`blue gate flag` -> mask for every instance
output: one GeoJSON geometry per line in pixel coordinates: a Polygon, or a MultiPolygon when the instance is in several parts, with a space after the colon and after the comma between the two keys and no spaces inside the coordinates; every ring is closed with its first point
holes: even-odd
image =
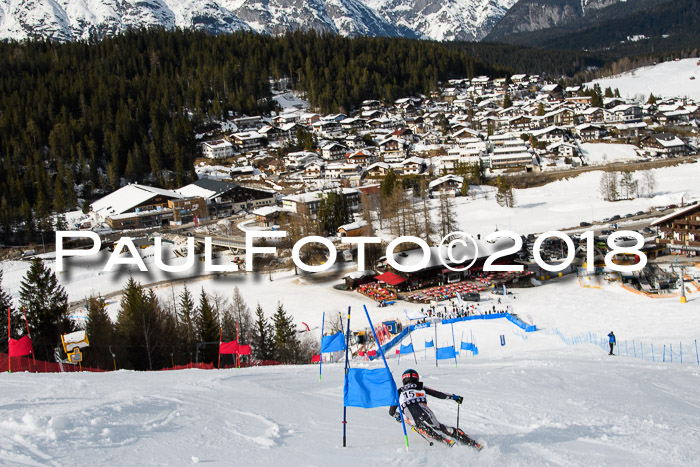
{"type": "Polygon", "coordinates": [[[397,396],[397,390],[391,373],[387,368],[371,369],[349,368],[348,371],[344,389],[344,405],[349,406],[367,408],[372,408],[386,406],[398,405],[397,396]]]}
{"type": "Polygon", "coordinates": [[[425,348],[429,348],[434,347],[434,343],[433,340],[430,340],[425,342],[425,348]]]}
{"type": "Polygon", "coordinates": [[[444,359],[452,359],[456,357],[456,353],[454,347],[452,346],[446,346],[448,347],[437,348],[436,357],[437,360],[444,359]]]}
{"type": "Polygon", "coordinates": [[[337,351],[341,351],[345,350],[345,340],[342,331],[330,336],[323,336],[321,346],[321,352],[325,353],[337,351]]]}
{"type": "Polygon", "coordinates": [[[478,355],[478,349],[476,345],[472,343],[466,342],[462,342],[461,345],[461,350],[465,350],[472,351],[474,355],[478,355]]]}
{"type": "Polygon", "coordinates": [[[413,345],[412,343],[406,346],[402,345],[400,347],[400,354],[404,354],[413,353],[414,351],[413,345]]]}

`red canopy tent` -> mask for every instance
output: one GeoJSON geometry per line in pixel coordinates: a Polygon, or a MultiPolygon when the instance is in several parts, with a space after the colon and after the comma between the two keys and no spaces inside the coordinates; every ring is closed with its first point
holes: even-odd
{"type": "Polygon", "coordinates": [[[406,281],[407,279],[391,272],[386,272],[382,274],[375,277],[376,280],[386,283],[393,286],[396,286],[406,281]]]}

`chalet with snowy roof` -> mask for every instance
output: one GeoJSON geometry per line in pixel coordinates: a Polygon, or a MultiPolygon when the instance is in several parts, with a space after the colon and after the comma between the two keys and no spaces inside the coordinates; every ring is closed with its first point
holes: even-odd
{"type": "Polygon", "coordinates": [[[307,151],[298,151],[289,153],[285,157],[285,164],[289,169],[296,170],[301,169],[319,157],[315,152],[307,151]]]}
{"type": "Polygon", "coordinates": [[[294,111],[292,112],[284,113],[277,116],[273,120],[277,125],[281,126],[287,124],[295,123],[299,122],[300,116],[298,112],[294,111]]]}
{"type": "Polygon", "coordinates": [[[307,164],[304,168],[304,178],[309,179],[317,179],[325,177],[324,171],[326,164],[322,161],[316,160],[307,164]]]}
{"type": "Polygon", "coordinates": [[[337,231],[338,237],[356,237],[365,236],[369,234],[369,227],[366,221],[361,220],[338,226],[337,231]]]}
{"type": "Polygon", "coordinates": [[[352,209],[356,209],[360,203],[360,192],[354,188],[342,188],[334,190],[318,191],[286,196],[282,198],[282,203],[285,210],[295,213],[299,213],[305,208],[311,215],[315,215],[318,211],[320,204],[320,200],[328,196],[331,191],[338,193],[343,197],[347,204],[352,209]]]}
{"type": "Polygon", "coordinates": [[[527,115],[517,115],[519,116],[512,117],[506,120],[504,126],[511,130],[518,130],[522,131],[531,129],[533,118],[527,115]]]}
{"type": "Polygon", "coordinates": [[[573,125],[574,123],[575,113],[573,109],[565,108],[561,107],[553,111],[549,112],[544,115],[544,122],[548,125],[560,125],[558,126],[573,125]]]}
{"type": "Polygon", "coordinates": [[[345,119],[340,122],[342,129],[346,131],[359,130],[366,128],[366,120],[362,118],[356,117],[351,117],[345,119]]]}
{"type": "Polygon", "coordinates": [[[274,203],[276,194],[273,190],[269,190],[216,180],[208,179],[200,179],[175,191],[185,197],[198,197],[204,200],[209,212],[210,217],[222,217],[227,216],[251,205],[265,205],[274,203]]]}
{"type": "Polygon", "coordinates": [[[283,208],[276,206],[263,206],[250,212],[255,216],[256,223],[259,227],[263,227],[268,228],[279,223],[279,218],[280,214],[283,210],[283,208]]]}
{"type": "Polygon", "coordinates": [[[655,117],[659,124],[664,125],[677,125],[679,126],[688,125],[693,117],[692,113],[688,110],[684,109],[680,109],[678,110],[670,111],[656,114],[655,117]]]}
{"type": "Polygon", "coordinates": [[[324,160],[331,161],[343,160],[348,148],[340,143],[333,142],[325,145],[321,147],[321,155],[324,160]]]}
{"type": "Polygon", "coordinates": [[[406,149],[407,143],[403,140],[393,136],[379,142],[378,146],[380,153],[384,158],[386,160],[391,159],[395,159],[399,160],[404,158],[406,154],[406,149]]]}
{"type": "Polygon", "coordinates": [[[611,97],[609,98],[603,98],[603,108],[608,110],[620,105],[624,105],[628,103],[624,99],[617,97],[611,97]]]}
{"type": "Polygon", "coordinates": [[[344,141],[345,145],[350,149],[356,149],[364,147],[366,144],[363,138],[353,134],[346,137],[344,141]]]}
{"type": "Polygon", "coordinates": [[[182,198],[182,195],[175,191],[162,189],[139,184],[129,184],[97,200],[90,204],[91,212],[95,215],[97,222],[103,222],[109,217],[120,216],[118,215],[142,212],[156,212],[165,209],[169,200],[182,198]]]}
{"type": "Polygon", "coordinates": [[[532,131],[531,134],[536,137],[538,141],[548,142],[546,143],[563,142],[568,140],[569,132],[564,128],[556,126],[551,126],[540,130],[532,131]]]}
{"type": "Polygon", "coordinates": [[[312,131],[316,134],[322,137],[331,139],[335,138],[339,138],[344,135],[341,125],[337,122],[333,120],[322,120],[316,122],[312,124],[312,131]]]}
{"type": "Polygon", "coordinates": [[[389,164],[385,162],[377,162],[372,164],[367,167],[367,176],[374,178],[383,178],[389,172],[390,168],[389,164]]]}
{"type": "Polygon", "coordinates": [[[602,108],[595,107],[591,107],[578,112],[583,118],[584,122],[589,123],[603,123],[605,120],[605,114],[602,108]]]}
{"type": "Polygon", "coordinates": [[[686,156],[690,153],[690,149],[684,141],[675,135],[668,133],[660,133],[647,136],[640,140],[640,146],[652,155],[656,155],[666,157],[686,156]]]}
{"type": "Polygon", "coordinates": [[[239,131],[256,130],[263,126],[263,122],[261,116],[252,116],[250,117],[242,117],[234,119],[234,123],[239,131]]]}
{"type": "Polygon", "coordinates": [[[259,150],[267,146],[268,141],[264,136],[255,131],[251,131],[249,132],[244,132],[234,133],[230,135],[229,139],[238,152],[247,152],[259,150]]]}
{"type": "Polygon", "coordinates": [[[266,138],[270,142],[280,142],[284,140],[284,133],[280,128],[276,126],[266,125],[258,130],[258,133],[266,138]]]}
{"type": "Polygon", "coordinates": [[[237,178],[248,177],[258,175],[261,173],[259,169],[249,165],[234,167],[230,169],[230,175],[232,179],[237,178]]]}
{"type": "Polygon", "coordinates": [[[700,255],[700,204],[695,204],[678,210],[653,222],[650,225],[658,228],[660,236],[656,239],[657,244],[662,245],[668,248],[672,254],[681,254],[695,257],[700,255]]]}
{"type": "Polygon", "coordinates": [[[360,115],[363,119],[367,120],[367,124],[369,127],[369,122],[372,120],[378,119],[383,117],[383,113],[379,110],[375,110],[365,111],[363,110],[360,115]]]}
{"type": "Polygon", "coordinates": [[[460,193],[464,181],[464,177],[453,175],[445,175],[429,183],[428,188],[429,193],[448,193],[454,195],[460,193]]]}
{"type": "Polygon", "coordinates": [[[592,96],[582,96],[578,95],[574,96],[565,98],[565,102],[569,104],[575,104],[581,107],[586,108],[590,106],[592,101],[592,96]]]}
{"type": "Polygon", "coordinates": [[[562,100],[564,91],[558,84],[549,84],[544,86],[540,89],[540,93],[547,96],[549,100],[562,100]]]}
{"type": "Polygon", "coordinates": [[[462,127],[450,136],[452,139],[459,144],[461,143],[466,144],[473,141],[476,138],[483,139],[483,135],[480,131],[470,128],[462,127]]]}
{"type": "Polygon", "coordinates": [[[364,111],[376,110],[380,108],[381,106],[380,101],[376,100],[364,100],[361,105],[361,110],[364,111]]]}
{"type": "Polygon", "coordinates": [[[533,165],[533,155],[528,152],[509,153],[511,152],[503,154],[497,154],[495,153],[490,156],[489,161],[491,168],[496,169],[519,167],[527,167],[533,165]]]}
{"type": "Polygon", "coordinates": [[[325,170],[325,179],[336,179],[359,180],[362,174],[362,168],[360,165],[349,163],[335,163],[326,165],[325,170]]]}
{"type": "Polygon", "coordinates": [[[579,151],[577,146],[573,144],[562,142],[558,142],[548,145],[546,148],[547,153],[558,156],[563,157],[573,157],[578,155],[579,151]]]}
{"type": "Polygon", "coordinates": [[[306,113],[302,113],[299,117],[299,123],[306,125],[311,125],[316,122],[317,122],[321,119],[320,115],[319,115],[315,113],[305,112],[306,113]]]}
{"type": "Polygon", "coordinates": [[[640,106],[635,104],[622,104],[609,109],[604,110],[604,116],[605,122],[614,123],[616,122],[625,123],[641,122],[642,118],[642,110],[640,106]]]}
{"type": "Polygon", "coordinates": [[[511,76],[511,80],[513,84],[519,85],[524,84],[529,84],[529,76],[526,74],[516,74],[511,76]]]}
{"type": "Polygon", "coordinates": [[[364,166],[370,163],[374,160],[374,155],[366,149],[362,149],[360,150],[348,153],[344,156],[347,163],[364,166]]]}
{"type": "Polygon", "coordinates": [[[403,175],[417,175],[423,173],[426,167],[425,159],[415,156],[404,160],[401,164],[401,170],[403,175]]]}
{"type": "Polygon", "coordinates": [[[202,152],[203,156],[212,159],[219,159],[231,157],[234,153],[234,149],[233,144],[223,138],[218,140],[202,142],[202,152]]]}
{"type": "Polygon", "coordinates": [[[583,141],[590,141],[599,140],[603,138],[607,133],[602,126],[588,123],[584,123],[575,127],[574,131],[579,137],[583,141]]]}

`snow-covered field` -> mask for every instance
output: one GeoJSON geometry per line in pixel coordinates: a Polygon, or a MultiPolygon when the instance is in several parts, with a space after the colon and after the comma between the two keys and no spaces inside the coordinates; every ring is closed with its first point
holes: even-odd
{"type": "MultiPolygon", "coordinates": [[[[451,361],[441,361],[437,369],[431,355],[403,356],[399,366],[394,355],[388,361],[396,380],[408,366],[418,370],[427,386],[466,397],[459,414],[459,426],[486,446],[480,453],[466,447],[431,446],[409,430],[410,452],[405,451],[401,426],[388,416],[386,408],[367,409],[348,408],[347,447],[342,448],[342,403],[343,367],[339,364],[323,364],[323,380],[319,383],[317,366],[270,367],[235,370],[192,370],[145,373],[123,371],[101,374],[0,374],[0,463],[10,465],[189,465],[197,463],[216,465],[378,465],[413,466],[476,465],[694,465],[700,457],[700,393],[700,370],[694,365],[649,363],[621,356],[609,357],[604,350],[590,344],[566,347],[555,336],[531,332],[526,340],[507,332],[498,320],[478,328],[481,354],[475,358],[463,354],[457,366],[451,361]],[[501,348],[496,341],[506,331],[507,346],[501,348]]],[[[458,418],[455,402],[429,399],[429,403],[442,423],[454,426],[458,418]]],[[[361,312],[352,314],[357,326],[367,324],[361,312]]],[[[351,362],[352,366],[378,367],[379,363],[351,362]]]]}
{"type": "MultiPolygon", "coordinates": [[[[494,193],[485,197],[483,192],[479,193],[476,200],[456,197],[457,216],[461,229],[469,233],[485,235],[497,229],[502,230],[507,229],[522,234],[540,232],[578,226],[581,221],[600,221],[604,218],[672,204],[681,205],[681,198],[686,203],[693,199],[700,197],[700,185],[697,181],[700,176],[700,163],[653,170],[657,181],[653,197],[643,197],[629,201],[607,202],[602,199],[599,190],[601,171],[596,171],[584,173],[574,178],[555,182],[542,187],[528,189],[514,190],[516,204],[514,208],[500,207],[494,199],[494,193]]],[[[634,172],[635,179],[641,179],[641,172],[634,172]]],[[[596,151],[600,154],[602,149],[596,147],[596,151]]]]}
{"type": "Polygon", "coordinates": [[[608,87],[613,89],[618,88],[623,97],[632,98],[642,94],[647,99],[652,92],[656,97],[688,97],[700,101],[700,66],[698,66],[698,57],[676,61],[661,63],[654,66],[641,68],[619,75],[597,80],[587,84],[587,86],[592,86],[597,83],[604,89],[608,87]]]}
{"type": "Polygon", "coordinates": [[[580,146],[587,163],[590,165],[602,165],[614,162],[625,162],[629,161],[640,160],[637,151],[637,147],[633,145],[621,144],[589,143],[583,143],[580,146]]]}

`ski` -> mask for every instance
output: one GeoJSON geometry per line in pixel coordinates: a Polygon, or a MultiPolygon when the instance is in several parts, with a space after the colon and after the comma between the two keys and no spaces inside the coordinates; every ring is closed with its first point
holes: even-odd
{"type": "Polygon", "coordinates": [[[460,444],[472,447],[480,451],[483,449],[483,445],[482,445],[470,437],[460,429],[456,428],[454,437],[460,444]]]}
{"type": "Polygon", "coordinates": [[[449,438],[438,435],[432,436],[428,434],[426,430],[417,427],[413,425],[410,425],[411,429],[415,432],[422,436],[425,440],[429,442],[432,447],[433,443],[432,439],[433,440],[439,441],[445,444],[450,447],[454,446],[456,441],[449,438]]]}

